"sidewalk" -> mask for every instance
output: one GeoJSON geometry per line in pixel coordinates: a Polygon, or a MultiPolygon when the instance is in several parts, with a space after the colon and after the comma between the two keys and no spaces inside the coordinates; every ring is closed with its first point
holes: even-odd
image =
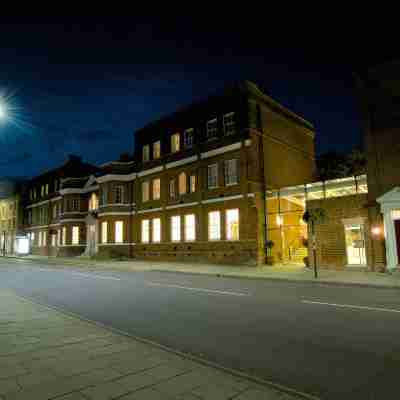
{"type": "Polygon", "coordinates": [[[334,285],[362,286],[384,288],[400,288],[400,273],[396,272],[392,274],[375,272],[347,270],[343,271],[337,271],[320,269],[318,279],[314,279],[314,272],[299,265],[282,265],[257,267],[253,266],[223,265],[192,263],[130,260],[126,261],[105,260],[99,261],[80,257],[72,258],[66,258],[35,256],[28,257],[0,258],[0,265],[6,260],[23,260],[38,263],[42,266],[67,267],[74,267],[92,270],[108,270],[112,269],[122,271],[153,271],[174,272],[194,274],[203,274],[217,276],[237,278],[279,280],[287,281],[320,283],[334,285]]]}
{"type": "Polygon", "coordinates": [[[268,386],[199,362],[149,343],[126,336],[97,325],[37,304],[17,296],[12,291],[0,290],[0,399],[9,400],[37,400],[56,399],[61,400],[146,399],[151,400],[188,399],[226,399],[245,400],[268,399],[292,400],[302,398],[313,398],[298,394],[285,392],[276,387],[268,386]]]}

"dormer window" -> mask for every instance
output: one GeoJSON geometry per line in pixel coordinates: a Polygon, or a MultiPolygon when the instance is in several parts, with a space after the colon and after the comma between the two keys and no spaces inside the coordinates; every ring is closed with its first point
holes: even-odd
{"type": "Polygon", "coordinates": [[[209,140],[217,137],[217,133],[218,129],[217,124],[217,118],[210,120],[207,123],[207,139],[209,139],[209,140]]]}
{"type": "Polygon", "coordinates": [[[158,141],[153,143],[153,159],[157,159],[160,158],[161,154],[161,145],[160,141],[158,141]]]}
{"type": "Polygon", "coordinates": [[[234,115],[234,114],[232,111],[231,113],[225,114],[223,118],[223,120],[224,134],[228,136],[228,135],[232,135],[235,134],[236,130],[234,115]]]}
{"type": "Polygon", "coordinates": [[[144,145],[143,148],[143,162],[146,162],[150,160],[150,146],[148,145],[144,145]]]}
{"type": "Polygon", "coordinates": [[[184,131],[184,146],[186,149],[191,148],[193,147],[194,139],[194,130],[195,129],[191,128],[184,131]]]}
{"type": "Polygon", "coordinates": [[[174,153],[179,151],[180,149],[180,134],[178,133],[176,133],[171,136],[171,152],[174,153]]]}

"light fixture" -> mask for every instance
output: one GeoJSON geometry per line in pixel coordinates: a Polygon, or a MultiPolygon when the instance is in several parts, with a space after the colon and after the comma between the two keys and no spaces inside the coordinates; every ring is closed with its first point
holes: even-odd
{"type": "Polygon", "coordinates": [[[372,226],[371,233],[375,236],[377,236],[381,234],[381,228],[378,226],[374,226],[373,228],[372,226]]]}
{"type": "Polygon", "coordinates": [[[281,215],[277,215],[276,218],[276,222],[278,226],[284,225],[283,224],[283,217],[281,215]]]}

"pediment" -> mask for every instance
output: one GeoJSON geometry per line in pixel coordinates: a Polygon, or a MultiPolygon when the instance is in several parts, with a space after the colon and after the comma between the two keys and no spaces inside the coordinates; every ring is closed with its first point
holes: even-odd
{"type": "Polygon", "coordinates": [[[400,187],[398,186],[397,186],[384,194],[378,198],[377,199],[376,201],[382,205],[384,205],[386,203],[396,203],[396,202],[400,203],[400,187]]]}

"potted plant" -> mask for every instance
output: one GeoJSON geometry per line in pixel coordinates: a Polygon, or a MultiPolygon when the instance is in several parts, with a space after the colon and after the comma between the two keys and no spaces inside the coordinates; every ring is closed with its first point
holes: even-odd
{"type": "Polygon", "coordinates": [[[269,265],[274,265],[274,257],[272,254],[272,249],[274,246],[274,242],[271,240],[267,240],[265,244],[266,250],[266,264],[269,265]]]}

